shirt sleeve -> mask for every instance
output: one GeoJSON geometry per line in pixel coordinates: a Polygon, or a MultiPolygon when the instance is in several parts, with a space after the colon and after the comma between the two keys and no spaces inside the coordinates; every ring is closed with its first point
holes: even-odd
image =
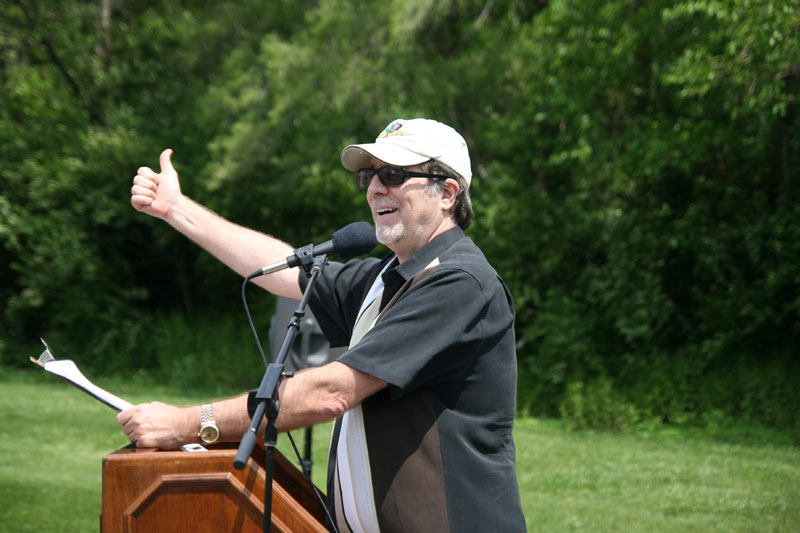
{"type": "MultiPolygon", "coordinates": [[[[344,263],[330,262],[315,284],[314,291],[309,300],[309,307],[326,338],[332,347],[348,346],[352,331],[366,286],[374,269],[378,267],[380,260],[372,258],[362,260],[354,259],[344,263]]],[[[299,277],[301,290],[305,291],[308,283],[308,277],[301,270],[299,277]]]]}
{"type": "MultiPolygon", "coordinates": [[[[414,389],[469,377],[473,361],[481,351],[482,343],[491,342],[492,332],[487,330],[483,319],[491,302],[475,278],[462,270],[452,268],[436,272],[416,283],[388,308],[376,324],[354,348],[344,353],[339,360],[351,367],[388,382],[391,396],[397,398],[414,389]]],[[[507,325],[497,328],[507,330],[507,325]]]]}

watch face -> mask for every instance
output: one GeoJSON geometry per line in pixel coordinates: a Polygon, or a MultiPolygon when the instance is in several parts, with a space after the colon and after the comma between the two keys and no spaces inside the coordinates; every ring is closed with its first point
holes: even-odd
{"type": "Polygon", "coordinates": [[[209,443],[216,441],[219,435],[219,432],[217,428],[213,426],[204,426],[200,431],[200,437],[204,442],[209,443]]]}

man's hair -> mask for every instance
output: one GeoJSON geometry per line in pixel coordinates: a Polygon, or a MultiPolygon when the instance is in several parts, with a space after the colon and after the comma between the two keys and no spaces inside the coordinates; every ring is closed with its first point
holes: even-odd
{"type": "MultiPolygon", "coordinates": [[[[422,164],[421,167],[423,172],[446,176],[455,180],[459,185],[459,192],[454,206],[450,211],[457,225],[466,230],[471,223],[473,216],[473,212],[470,194],[466,181],[463,177],[448,166],[435,160],[431,160],[422,164]]],[[[426,191],[430,194],[439,194],[444,188],[444,180],[434,179],[430,179],[426,187],[426,191]]]]}

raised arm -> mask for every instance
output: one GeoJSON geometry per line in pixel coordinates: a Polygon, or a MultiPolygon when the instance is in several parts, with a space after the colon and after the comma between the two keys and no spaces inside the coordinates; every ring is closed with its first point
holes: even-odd
{"type": "MultiPolygon", "coordinates": [[[[160,172],[156,172],[147,167],[139,168],[131,189],[131,204],[139,211],[164,220],[177,230],[209,252],[229,267],[244,277],[263,265],[285,258],[293,253],[294,247],[272,236],[243,227],[227,220],[184,195],[181,190],[178,175],[171,162],[172,150],[168,149],[160,154],[160,172]]],[[[302,296],[298,281],[298,272],[296,267],[254,279],[257,284],[277,295],[298,299],[302,296]]]]}

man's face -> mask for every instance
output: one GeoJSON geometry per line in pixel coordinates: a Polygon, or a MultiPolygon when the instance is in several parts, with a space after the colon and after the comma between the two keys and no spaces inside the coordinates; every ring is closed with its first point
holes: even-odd
{"type": "MultiPolygon", "coordinates": [[[[440,194],[432,195],[425,190],[429,180],[425,178],[410,178],[397,186],[385,186],[377,176],[373,176],[367,191],[367,198],[375,224],[377,240],[388,247],[398,255],[398,259],[402,262],[435,237],[455,225],[447,212],[448,207],[440,194]]],[[[379,168],[386,165],[380,161],[372,159],[372,168],[379,168]]],[[[419,166],[405,167],[409,170],[423,171],[419,166]]]]}

